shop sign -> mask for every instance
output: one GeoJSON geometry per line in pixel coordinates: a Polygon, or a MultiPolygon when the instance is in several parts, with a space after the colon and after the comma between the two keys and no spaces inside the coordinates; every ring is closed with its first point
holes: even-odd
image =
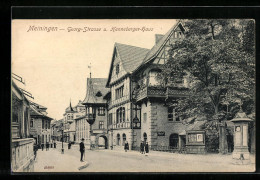
{"type": "Polygon", "coordinates": [[[161,136],[165,136],[165,132],[164,131],[160,131],[156,133],[158,134],[156,135],[161,136]]]}

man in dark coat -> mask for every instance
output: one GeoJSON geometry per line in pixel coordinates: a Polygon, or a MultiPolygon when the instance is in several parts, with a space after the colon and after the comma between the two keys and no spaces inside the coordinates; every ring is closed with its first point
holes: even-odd
{"type": "Polygon", "coordinates": [[[149,153],[149,147],[148,142],[146,142],[145,147],[145,152],[148,153],[149,153]]]}
{"type": "Polygon", "coordinates": [[[49,142],[46,142],[46,151],[49,150],[49,142]]]}
{"type": "Polygon", "coordinates": [[[83,162],[83,157],[85,150],[84,142],[84,138],[81,139],[80,148],[81,156],[80,161],[83,162]]]}
{"type": "Polygon", "coordinates": [[[129,151],[129,145],[127,141],[126,140],[124,147],[126,153],[127,151],[128,149],[129,151]]]}
{"type": "Polygon", "coordinates": [[[33,147],[34,153],[34,161],[36,159],[38,147],[37,146],[39,145],[35,144],[34,145],[34,149],[33,147]]]}
{"type": "Polygon", "coordinates": [[[44,144],[42,142],[41,146],[43,152],[44,149],[44,144]]]}
{"type": "Polygon", "coordinates": [[[142,141],[140,145],[140,150],[142,154],[146,153],[144,151],[144,142],[142,141]]]}

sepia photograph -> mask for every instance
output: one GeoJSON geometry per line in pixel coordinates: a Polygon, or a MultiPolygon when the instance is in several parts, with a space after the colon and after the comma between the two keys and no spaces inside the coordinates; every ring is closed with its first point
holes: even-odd
{"type": "Polygon", "coordinates": [[[255,126],[255,19],[62,19],[13,19],[11,36],[11,131],[10,164],[12,174],[21,173],[37,173],[64,172],[70,173],[123,172],[173,173],[178,172],[255,172],[256,137],[255,126]]]}

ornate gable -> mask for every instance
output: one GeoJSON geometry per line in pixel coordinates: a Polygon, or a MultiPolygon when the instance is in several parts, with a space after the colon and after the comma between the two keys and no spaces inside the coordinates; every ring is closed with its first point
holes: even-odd
{"type": "Polygon", "coordinates": [[[130,74],[139,66],[140,66],[149,49],[128,45],[117,43],[115,43],[115,45],[111,64],[110,69],[108,80],[106,86],[109,87],[111,83],[112,83],[124,77],[126,76],[124,75],[130,74]]]}
{"type": "Polygon", "coordinates": [[[170,45],[174,43],[177,39],[184,38],[184,28],[183,28],[181,23],[180,23],[175,27],[177,28],[173,28],[168,35],[168,37],[164,38],[164,40],[163,44],[161,48],[158,52],[158,54],[154,60],[153,63],[156,64],[164,64],[169,57],[169,53],[168,52],[171,46],[170,45]]]}

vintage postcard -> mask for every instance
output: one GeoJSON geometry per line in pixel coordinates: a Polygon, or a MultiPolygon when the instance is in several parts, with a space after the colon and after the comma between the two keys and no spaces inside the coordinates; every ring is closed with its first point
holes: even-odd
{"type": "Polygon", "coordinates": [[[57,172],[200,172],[255,172],[255,21],[251,19],[96,19],[38,20],[14,19],[12,23],[12,51],[11,68],[12,74],[11,95],[11,173],[24,172],[38,172],[42,173],[57,172]]]}

